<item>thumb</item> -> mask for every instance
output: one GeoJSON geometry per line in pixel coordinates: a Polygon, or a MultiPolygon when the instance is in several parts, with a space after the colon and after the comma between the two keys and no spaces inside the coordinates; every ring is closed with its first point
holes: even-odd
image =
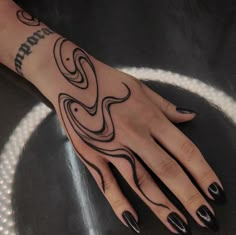
{"type": "Polygon", "coordinates": [[[186,122],[191,120],[195,117],[197,113],[193,110],[188,108],[182,107],[177,107],[173,104],[167,100],[162,97],[158,94],[143,84],[144,85],[143,87],[144,91],[149,98],[150,98],[152,102],[156,104],[166,117],[172,122],[177,123],[186,122]]]}
{"type": "Polygon", "coordinates": [[[173,104],[168,101],[164,101],[169,103],[168,105],[167,103],[167,108],[160,108],[167,118],[171,121],[175,123],[177,123],[186,122],[191,120],[194,119],[197,113],[191,109],[183,107],[177,107],[173,104]]]}

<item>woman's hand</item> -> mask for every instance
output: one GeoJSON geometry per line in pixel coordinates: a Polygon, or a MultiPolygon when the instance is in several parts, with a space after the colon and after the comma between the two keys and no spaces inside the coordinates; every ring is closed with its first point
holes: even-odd
{"type": "Polygon", "coordinates": [[[168,199],[161,191],[139,160],[137,154],[143,161],[168,187],[175,194],[198,224],[217,230],[218,226],[212,208],[193,184],[177,162],[164,149],[171,153],[191,174],[204,192],[211,200],[224,201],[224,193],[220,181],[207,163],[198,149],[185,135],[174,126],[171,122],[184,122],[195,118],[195,113],[185,109],[177,108],[134,78],[103,64],[72,43],[56,34],[45,25],[21,9],[11,0],[1,0],[0,5],[0,42],[1,48],[0,61],[34,84],[53,104],[60,120],[77,153],[93,176],[118,217],[126,225],[138,233],[139,229],[137,224],[138,218],[136,213],[131,205],[122,193],[108,165],[109,161],[115,166],[137,194],[173,233],[190,234],[186,219],[183,215],[168,199]]]}
{"type": "MultiPolygon", "coordinates": [[[[46,96],[52,101],[61,122],[77,153],[89,170],[120,220],[139,234],[139,229],[137,223],[138,217],[135,211],[120,189],[108,165],[109,161],[114,165],[136,193],[172,232],[182,234],[191,234],[184,216],[162,192],[137,158],[137,154],[145,163],[165,184],[177,197],[200,226],[208,227],[214,230],[218,228],[213,209],[193,184],[176,160],[167,153],[164,148],[174,156],[191,174],[204,192],[210,199],[221,201],[225,198],[221,183],[198,149],[173,123],[185,122],[193,119],[196,115],[192,110],[178,108],[151,90],[139,81],[130,76],[105,65],[98,61],[64,38],[60,37],[55,40],[52,52],[53,61],[50,65],[50,72],[46,68],[47,74],[41,75],[55,79],[53,87],[45,89],[46,96]]],[[[35,80],[40,81],[40,77],[35,80]]]]}

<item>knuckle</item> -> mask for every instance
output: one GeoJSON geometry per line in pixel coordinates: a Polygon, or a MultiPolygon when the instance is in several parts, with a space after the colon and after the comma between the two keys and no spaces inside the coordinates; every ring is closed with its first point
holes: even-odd
{"type": "MultiPolygon", "coordinates": [[[[166,215],[167,211],[165,207],[161,206],[156,207],[155,205],[154,209],[155,213],[159,216],[158,217],[165,219],[163,218],[166,218],[166,215]]],[[[159,203],[160,203],[165,206],[171,209],[172,207],[173,209],[173,204],[168,200],[166,196],[165,196],[160,200],[159,198],[159,203]]]]}
{"type": "Polygon", "coordinates": [[[149,112],[145,114],[147,122],[148,123],[151,125],[156,125],[156,122],[157,124],[159,119],[158,115],[157,115],[152,111],[149,112]]]}
{"type": "Polygon", "coordinates": [[[136,126],[132,125],[128,128],[127,134],[126,134],[128,139],[130,140],[143,141],[144,137],[148,136],[147,135],[146,131],[143,127],[142,125],[134,127],[136,126]]]}
{"type": "Polygon", "coordinates": [[[148,123],[149,129],[152,130],[153,128],[157,130],[158,130],[159,133],[165,133],[167,128],[168,128],[165,122],[165,117],[161,111],[157,110],[154,112],[150,112],[148,115],[147,113],[145,119],[147,120],[146,123],[148,123]]]}
{"type": "Polygon", "coordinates": [[[126,128],[124,130],[125,136],[122,136],[122,140],[123,138],[126,139],[128,141],[143,142],[148,139],[149,135],[149,130],[146,126],[141,123],[135,124],[133,123],[129,125],[131,126],[126,126],[126,128]]]}
{"type": "Polygon", "coordinates": [[[125,204],[123,199],[122,201],[122,198],[118,197],[114,197],[114,198],[111,202],[112,207],[115,211],[119,211],[122,210],[122,207],[123,209],[125,204]]]}
{"type": "Polygon", "coordinates": [[[188,140],[184,142],[180,147],[183,154],[188,155],[189,155],[189,157],[195,153],[197,148],[196,147],[190,140],[188,140]]]}
{"type": "Polygon", "coordinates": [[[159,170],[158,175],[161,177],[168,177],[166,176],[172,177],[176,177],[179,173],[179,167],[177,163],[173,160],[171,159],[165,158],[165,160],[161,160],[163,161],[159,164],[159,170]]]}
{"type": "Polygon", "coordinates": [[[118,129],[120,134],[122,134],[123,132],[125,139],[126,137],[128,138],[132,138],[137,135],[138,129],[137,129],[135,124],[131,121],[134,119],[130,118],[123,118],[123,119],[119,121],[119,127],[118,129]]]}
{"type": "Polygon", "coordinates": [[[107,195],[108,196],[113,193],[114,186],[116,185],[116,182],[114,177],[111,177],[108,181],[108,178],[105,178],[104,183],[104,188],[107,195]]]}
{"type": "Polygon", "coordinates": [[[150,176],[145,171],[141,171],[141,173],[140,171],[137,177],[138,179],[138,185],[143,188],[143,186],[144,188],[146,184],[147,185],[150,179],[150,176]]]}
{"type": "Polygon", "coordinates": [[[149,120],[148,124],[149,122],[149,132],[154,133],[156,132],[160,134],[163,134],[168,132],[168,126],[165,121],[164,118],[165,118],[161,112],[157,113],[157,114],[154,122],[150,122],[149,120]]]}
{"type": "Polygon", "coordinates": [[[172,104],[168,101],[165,99],[161,97],[161,106],[163,110],[170,110],[172,106],[172,104]]]}
{"type": "Polygon", "coordinates": [[[192,208],[191,209],[196,207],[197,206],[201,204],[202,199],[199,193],[197,192],[195,192],[186,199],[185,204],[188,208],[192,208]]]}
{"type": "Polygon", "coordinates": [[[105,183],[105,195],[107,199],[112,207],[116,212],[122,210],[122,208],[124,208],[125,203],[123,199],[120,195],[120,194],[114,192],[118,192],[117,191],[115,187],[116,187],[116,182],[115,178],[107,180],[103,183],[105,183]]]}
{"type": "Polygon", "coordinates": [[[204,183],[208,184],[214,180],[211,180],[216,178],[214,177],[216,177],[214,172],[211,170],[207,170],[209,171],[204,172],[201,178],[201,182],[204,183]]]}

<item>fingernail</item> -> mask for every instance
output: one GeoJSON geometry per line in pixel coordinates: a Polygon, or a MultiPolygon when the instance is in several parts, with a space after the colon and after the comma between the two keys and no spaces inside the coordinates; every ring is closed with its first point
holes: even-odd
{"type": "Polygon", "coordinates": [[[208,206],[202,205],[197,211],[197,215],[199,218],[206,226],[214,231],[218,231],[219,229],[219,225],[215,217],[212,213],[207,207],[208,206]]]}
{"type": "Polygon", "coordinates": [[[190,228],[188,226],[177,213],[173,212],[169,214],[167,218],[168,221],[175,230],[180,234],[190,235],[192,234],[190,228]]]}
{"type": "Polygon", "coordinates": [[[176,111],[182,114],[194,114],[192,113],[197,114],[194,110],[188,108],[176,107],[176,111]]]}
{"type": "Polygon", "coordinates": [[[128,211],[124,211],[122,214],[122,216],[131,230],[137,233],[140,233],[140,229],[135,219],[132,214],[128,211]]]}
{"type": "Polygon", "coordinates": [[[223,203],[227,202],[226,201],[226,196],[223,189],[222,188],[218,183],[215,182],[211,184],[208,189],[209,192],[216,202],[223,203]]]}

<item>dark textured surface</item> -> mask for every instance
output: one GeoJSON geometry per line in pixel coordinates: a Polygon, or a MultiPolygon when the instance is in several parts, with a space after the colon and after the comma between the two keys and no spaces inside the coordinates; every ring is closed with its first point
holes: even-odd
{"type": "MultiPolygon", "coordinates": [[[[113,66],[142,66],[165,69],[196,77],[225,91],[235,98],[236,82],[235,78],[236,46],[236,23],[235,4],[227,0],[227,4],[220,1],[131,1],[53,0],[49,1],[21,0],[21,5],[48,24],[51,28],[69,38],[99,59],[113,66]]],[[[126,229],[116,217],[89,173],[73,153],[59,127],[55,115],[46,119],[33,135],[21,156],[15,176],[13,190],[13,203],[16,214],[16,229],[19,235],[66,235],[78,234],[87,235],[126,235],[133,234],[126,229]]],[[[150,81],[149,85],[156,88],[159,93],[178,105],[191,108],[201,113],[193,122],[179,126],[199,147],[208,161],[222,180],[228,196],[228,202],[226,206],[214,206],[221,225],[221,230],[215,234],[230,235],[235,233],[236,193],[234,187],[236,179],[235,174],[236,133],[234,125],[217,110],[195,95],[180,90],[174,87],[161,86],[150,81]]],[[[9,83],[6,79],[18,79],[20,78],[2,67],[0,73],[0,106],[1,110],[0,135],[0,148],[6,142],[9,135],[20,119],[37,101],[30,95],[9,83]]],[[[124,192],[137,211],[140,219],[140,227],[144,235],[170,234],[153,214],[129,188],[116,171],[114,171],[118,178],[124,192]]],[[[213,233],[198,226],[188,217],[194,234],[204,235],[213,233]]]]}

